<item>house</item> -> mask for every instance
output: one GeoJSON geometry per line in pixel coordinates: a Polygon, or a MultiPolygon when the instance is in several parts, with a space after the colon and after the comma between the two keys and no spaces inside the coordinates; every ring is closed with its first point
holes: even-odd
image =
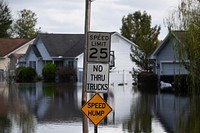
{"type": "Polygon", "coordinates": [[[11,71],[15,70],[16,64],[18,59],[21,55],[25,54],[26,50],[27,50],[29,45],[33,42],[33,39],[20,39],[4,38],[0,38],[0,73],[0,77],[4,77],[2,76],[3,74],[1,73],[6,73],[7,70],[8,72],[8,68],[11,71]]]}
{"type": "Polygon", "coordinates": [[[186,65],[189,61],[187,60],[187,56],[185,55],[180,57],[179,51],[178,49],[179,45],[185,45],[186,40],[186,36],[184,31],[171,31],[173,32],[169,33],[152,54],[150,57],[150,58],[153,62],[153,69],[154,73],[158,75],[159,78],[166,77],[172,78],[175,75],[184,75],[188,74],[188,71],[186,65]],[[183,62],[184,60],[184,64],[183,62]]]}
{"type": "Polygon", "coordinates": [[[77,59],[76,57],[82,53],[84,49],[85,39],[85,38],[84,34],[39,34],[32,45],[29,47],[25,55],[20,59],[20,63],[26,65],[24,66],[29,66],[35,69],[38,76],[42,76],[42,70],[43,68],[46,63],[51,62],[56,65],[57,68],[60,68],[64,66],[69,66],[75,69],[77,69],[77,59]]]}
{"type": "MultiPolygon", "coordinates": [[[[72,67],[77,70],[77,75],[78,81],[82,82],[83,72],[83,62],[85,42],[85,35],[83,34],[39,34],[37,38],[35,39],[34,44],[30,46],[27,52],[23,58],[21,58],[21,63],[25,62],[26,66],[30,66],[35,69],[38,75],[42,77],[42,69],[47,62],[53,62],[58,67],[66,66],[67,65],[72,67]]],[[[132,74],[131,76],[132,68],[136,66],[134,65],[136,64],[131,61],[130,55],[132,46],[135,46],[135,44],[119,34],[120,33],[115,32],[111,33],[111,62],[110,75],[114,75],[109,77],[112,79],[118,79],[115,77],[118,77],[122,80],[119,82],[124,82],[124,80],[128,79],[132,80],[132,74]]]]}

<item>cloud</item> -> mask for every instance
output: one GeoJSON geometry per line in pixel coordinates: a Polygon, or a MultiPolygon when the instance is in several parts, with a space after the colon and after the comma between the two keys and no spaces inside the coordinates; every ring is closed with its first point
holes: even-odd
{"type": "MultiPolygon", "coordinates": [[[[152,16],[152,25],[160,25],[163,27],[161,32],[162,36],[162,40],[167,33],[163,24],[163,19],[168,16],[168,10],[173,7],[176,7],[179,0],[94,0],[91,4],[91,30],[100,31],[115,31],[119,32],[121,27],[121,21],[122,17],[139,10],[143,12],[145,10],[148,14],[152,16]]],[[[85,7],[85,0],[6,0],[15,15],[17,11],[24,9],[29,9],[37,14],[38,22],[37,26],[42,28],[43,31],[50,32],[75,33],[84,33],[85,7]]]]}

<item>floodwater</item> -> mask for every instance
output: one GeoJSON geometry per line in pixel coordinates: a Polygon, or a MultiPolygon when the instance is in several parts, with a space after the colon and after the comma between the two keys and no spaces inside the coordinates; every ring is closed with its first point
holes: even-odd
{"type": "MultiPolygon", "coordinates": [[[[9,86],[5,83],[1,82],[0,85],[0,133],[82,133],[82,120],[83,114],[81,111],[81,106],[82,86],[77,83],[53,83],[49,84],[40,82],[36,83],[22,83],[18,84],[14,83],[9,86]]],[[[199,98],[195,98],[195,100],[184,97],[177,97],[172,94],[142,94],[129,83],[125,85],[120,86],[116,83],[112,82],[110,86],[108,101],[108,104],[112,107],[112,111],[98,126],[98,133],[105,133],[163,133],[172,132],[176,133],[180,132],[181,133],[187,132],[196,133],[200,132],[200,115],[199,102],[199,98]]],[[[94,133],[94,126],[89,120],[89,133],[94,133]]],[[[89,100],[92,94],[88,94],[88,98],[89,100]]]]}

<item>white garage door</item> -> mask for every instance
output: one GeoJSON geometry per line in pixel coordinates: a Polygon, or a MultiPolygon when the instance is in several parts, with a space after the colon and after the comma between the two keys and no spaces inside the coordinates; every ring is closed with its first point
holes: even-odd
{"type": "Polygon", "coordinates": [[[167,75],[182,74],[187,74],[188,73],[184,66],[178,63],[170,63],[162,62],[161,65],[161,75],[167,75]]]}

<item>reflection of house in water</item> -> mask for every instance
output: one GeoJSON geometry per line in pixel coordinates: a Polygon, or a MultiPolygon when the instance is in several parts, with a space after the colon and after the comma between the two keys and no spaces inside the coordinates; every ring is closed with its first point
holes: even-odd
{"type": "Polygon", "coordinates": [[[8,114],[25,114],[29,113],[27,111],[26,105],[22,102],[21,102],[19,98],[16,94],[17,92],[15,86],[16,88],[15,84],[12,84],[8,86],[9,85],[5,82],[0,82],[0,117],[7,117],[8,114]]]}
{"type": "Polygon", "coordinates": [[[35,84],[25,84],[21,84],[19,88],[19,94],[22,100],[26,101],[26,103],[30,112],[34,113],[39,122],[43,122],[48,121],[48,122],[55,121],[69,121],[73,120],[73,121],[82,119],[82,114],[78,105],[77,90],[75,85],[65,84],[47,84],[37,83],[35,84]]]}
{"type": "Polygon", "coordinates": [[[173,132],[177,132],[181,125],[180,124],[181,121],[187,121],[187,119],[189,111],[189,98],[175,97],[177,96],[172,95],[168,95],[164,94],[166,95],[158,95],[157,98],[157,106],[155,112],[157,113],[155,113],[166,130],[166,131],[170,133],[173,132]]]}

